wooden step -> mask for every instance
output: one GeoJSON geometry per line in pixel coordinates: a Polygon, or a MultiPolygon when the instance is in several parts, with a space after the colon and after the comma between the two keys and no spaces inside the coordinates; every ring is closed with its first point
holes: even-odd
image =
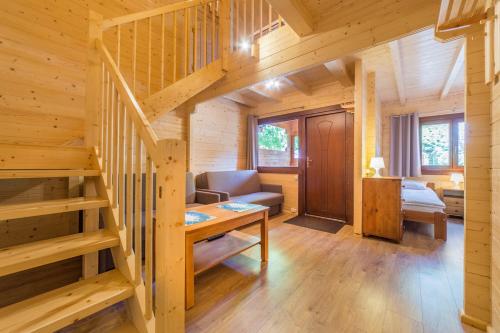
{"type": "Polygon", "coordinates": [[[70,258],[98,251],[103,249],[115,247],[119,245],[119,237],[112,235],[108,230],[100,230],[95,232],[81,233],[39,241],[29,243],[0,249],[0,276],[3,276],[70,258]]]}
{"type": "Polygon", "coordinates": [[[19,218],[39,216],[88,209],[94,209],[96,208],[107,207],[109,203],[107,199],[95,197],[77,197],[75,198],[71,198],[52,200],[48,200],[30,203],[0,205],[0,220],[14,219],[19,218]]]}
{"type": "Polygon", "coordinates": [[[32,178],[45,178],[68,177],[79,177],[77,176],[91,177],[100,176],[100,170],[86,169],[67,169],[51,170],[31,169],[23,170],[17,169],[15,170],[0,170],[0,179],[9,179],[32,178]]]}
{"type": "Polygon", "coordinates": [[[97,312],[111,305],[127,299],[133,295],[133,287],[118,270],[113,270],[94,277],[42,294],[26,300],[0,309],[0,332],[18,333],[25,332],[52,332],[67,326],[74,322],[97,312]]]}

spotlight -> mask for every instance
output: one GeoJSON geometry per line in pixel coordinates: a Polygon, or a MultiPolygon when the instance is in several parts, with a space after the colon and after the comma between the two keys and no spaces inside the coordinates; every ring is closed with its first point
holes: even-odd
{"type": "Polygon", "coordinates": [[[240,49],[245,52],[247,52],[251,49],[251,45],[249,41],[247,40],[242,40],[240,43],[240,49]]]}
{"type": "Polygon", "coordinates": [[[278,80],[274,79],[267,81],[265,85],[267,89],[272,90],[270,89],[274,89],[276,90],[280,88],[281,84],[282,83],[278,80]]]}

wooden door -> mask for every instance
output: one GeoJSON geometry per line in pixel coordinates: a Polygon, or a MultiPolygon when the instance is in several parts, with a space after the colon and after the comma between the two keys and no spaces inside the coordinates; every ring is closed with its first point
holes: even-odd
{"type": "Polygon", "coordinates": [[[346,116],[345,112],[311,117],[306,118],[306,213],[312,215],[341,220],[346,221],[346,116]]]}

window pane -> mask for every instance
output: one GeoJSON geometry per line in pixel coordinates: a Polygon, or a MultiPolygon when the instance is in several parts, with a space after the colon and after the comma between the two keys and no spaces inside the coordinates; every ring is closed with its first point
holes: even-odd
{"type": "Polygon", "coordinates": [[[459,122],[458,123],[458,139],[457,146],[458,166],[463,167],[464,165],[464,159],[465,139],[464,141],[465,135],[465,126],[463,121],[459,122]]]}
{"type": "Polygon", "coordinates": [[[291,120],[269,124],[258,125],[258,165],[264,167],[294,167],[298,165],[297,157],[298,155],[298,120],[291,120]]]}
{"type": "Polygon", "coordinates": [[[450,127],[449,123],[443,123],[439,124],[424,124],[421,126],[422,158],[422,165],[427,166],[433,166],[437,167],[442,166],[450,166],[450,127]]]}

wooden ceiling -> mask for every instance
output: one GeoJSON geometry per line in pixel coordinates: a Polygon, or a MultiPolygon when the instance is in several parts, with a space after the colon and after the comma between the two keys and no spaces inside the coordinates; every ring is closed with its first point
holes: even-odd
{"type": "Polygon", "coordinates": [[[447,95],[462,92],[464,88],[463,52],[461,55],[463,40],[459,39],[444,43],[439,42],[434,39],[434,30],[429,29],[393,42],[368,49],[359,53],[296,73],[287,77],[276,78],[280,83],[279,89],[267,89],[265,82],[232,94],[227,98],[249,106],[271,101],[279,102],[284,95],[298,92],[309,95],[314,91],[315,87],[319,87],[329,83],[339,82],[344,86],[353,85],[354,60],[360,59],[364,61],[367,71],[376,73],[377,90],[382,103],[391,103],[399,101],[402,105],[408,100],[430,97],[443,98],[447,95]]]}

